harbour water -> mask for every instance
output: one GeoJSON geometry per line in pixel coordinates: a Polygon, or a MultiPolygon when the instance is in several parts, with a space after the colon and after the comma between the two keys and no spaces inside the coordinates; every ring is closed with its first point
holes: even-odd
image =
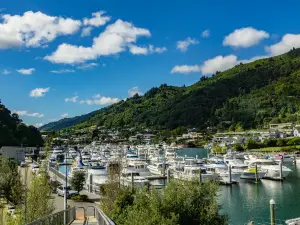
{"type": "MultiPolygon", "coordinates": [[[[298,168],[294,165],[289,166],[293,171],[283,182],[270,180],[262,180],[257,184],[251,181],[241,181],[239,184],[230,186],[220,186],[219,201],[222,207],[221,213],[227,214],[232,225],[243,225],[250,221],[254,221],[257,224],[270,224],[269,214],[270,212],[269,203],[270,199],[274,199],[276,203],[276,212],[277,224],[284,224],[285,219],[300,217],[300,165],[298,168]]],[[[207,149],[189,149],[184,149],[176,154],[183,156],[185,155],[190,156],[198,155],[199,159],[207,156],[207,149]]]]}
{"type": "MultiPolygon", "coordinates": [[[[228,186],[220,186],[219,197],[219,202],[222,207],[221,214],[227,214],[232,225],[243,225],[250,221],[254,221],[257,224],[270,224],[269,215],[269,203],[270,199],[274,199],[276,203],[276,212],[277,224],[284,224],[284,221],[291,218],[300,217],[300,165],[298,168],[294,165],[289,166],[293,171],[283,182],[270,180],[262,180],[257,184],[251,181],[242,180],[239,184],[228,186]]],[[[177,152],[177,156],[190,156],[195,157],[197,154],[199,158],[207,157],[207,150],[202,148],[187,148],[177,152]]],[[[65,174],[65,166],[61,166],[59,170],[65,174]]],[[[164,182],[160,180],[155,182],[164,182]]]]}

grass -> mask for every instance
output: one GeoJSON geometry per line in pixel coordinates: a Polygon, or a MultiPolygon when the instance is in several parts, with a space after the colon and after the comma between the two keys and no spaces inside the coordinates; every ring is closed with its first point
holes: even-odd
{"type": "Polygon", "coordinates": [[[300,150],[300,145],[295,145],[297,146],[291,146],[275,147],[268,147],[264,148],[254,149],[248,150],[251,152],[292,152],[300,150]]]}

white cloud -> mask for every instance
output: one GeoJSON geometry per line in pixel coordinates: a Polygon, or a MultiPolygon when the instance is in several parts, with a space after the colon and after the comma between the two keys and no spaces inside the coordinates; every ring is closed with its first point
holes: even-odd
{"type": "Polygon", "coordinates": [[[201,35],[203,38],[206,38],[210,36],[210,30],[204,30],[201,35]]]}
{"type": "Polygon", "coordinates": [[[73,96],[75,97],[65,98],[65,102],[71,102],[76,103],[78,99],[78,96],[73,96]]]}
{"type": "Polygon", "coordinates": [[[38,113],[30,113],[26,111],[22,110],[16,110],[12,112],[15,113],[19,115],[19,116],[23,116],[34,117],[40,118],[44,117],[44,114],[38,113]]]}
{"type": "Polygon", "coordinates": [[[63,69],[59,70],[53,70],[49,72],[59,74],[64,73],[72,73],[76,71],[74,70],[66,69],[63,69]]]}
{"type": "Polygon", "coordinates": [[[97,58],[101,56],[105,56],[114,55],[124,51],[131,43],[135,43],[140,36],[150,37],[151,35],[149,30],[143,28],[139,28],[135,27],[132,23],[126,22],[119,19],[114,23],[106,27],[105,31],[101,33],[98,37],[94,38],[92,46],[88,47],[72,45],[64,43],[59,46],[56,51],[49,55],[44,58],[54,63],[66,63],[70,64],[77,63],[82,63],[88,60],[92,60],[97,58]]]}
{"type": "Polygon", "coordinates": [[[12,72],[6,69],[5,68],[2,72],[3,75],[7,75],[11,73],[12,72]]]}
{"type": "Polygon", "coordinates": [[[147,55],[148,53],[148,48],[144,47],[140,47],[135,45],[131,45],[129,48],[131,53],[135,55],[147,55]]]}
{"type": "Polygon", "coordinates": [[[70,115],[67,113],[65,113],[61,115],[61,118],[66,118],[70,115]]]}
{"type": "Polygon", "coordinates": [[[223,71],[228,69],[234,66],[238,63],[237,58],[237,56],[233,55],[222,56],[220,55],[206,61],[204,63],[201,67],[201,71],[203,75],[206,75],[215,73],[217,71],[223,71]]]}
{"type": "Polygon", "coordinates": [[[77,66],[77,69],[81,69],[84,70],[93,68],[98,66],[98,64],[96,63],[86,63],[88,64],[83,64],[79,66],[77,66]]]}
{"type": "Polygon", "coordinates": [[[288,51],[294,47],[296,48],[300,47],[300,34],[286,34],[281,38],[283,39],[279,42],[273,45],[266,47],[266,51],[272,56],[274,56],[282,54],[288,51]]]}
{"type": "Polygon", "coordinates": [[[112,104],[117,103],[121,100],[117,98],[114,98],[102,96],[99,94],[98,94],[94,96],[93,95],[93,99],[86,100],[82,100],[79,102],[80,104],[97,105],[110,105],[112,104]]]}
{"type": "Polygon", "coordinates": [[[34,89],[30,92],[30,96],[36,98],[40,97],[44,97],[47,92],[49,92],[50,88],[49,87],[47,88],[38,88],[34,89]]]}
{"type": "Polygon", "coordinates": [[[224,46],[241,47],[242,47],[246,48],[257,44],[262,40],[270,37],[270,35],[266,32],[262,30],[257,30],[251,27],[247,27],[245,28],[237,29],[224,38],[223,43],[224,46]]]}
{"type": "Polygon", "coordinates": [[[129,44],[129,49],[132,54],[137,55],[146,55],[150,54],[157,53],[159,54],[164,52],[168,50],[167,49],[166,47],[155,47],[152,45],[147,46],[149,47],[142,47],[131,44],[130,46],[129,44]]]}
{"type": "Polygon", "coordinates": [[[255,56],[249,59],[237,61],[239,62],[237,64],[241,63],[245,63],[243,64],[248,63],[261,59],[267,58],[270,57],[265,55],[263,56],[255,56]]]}
{"type": "Polygon", "coordinates": [[[106,23],[110,21],[111,17],[109,16],[103,16],[104,13],[105,15],[105,11],[100,11],[98,12],[92,13],[92,18],[88,19],[89,18],[84,18],[83,23],[86,26],[93,26],[97,27],[105,25],[106,23]]]}
{"type": "Polygon", "coordinates": [[[175,65],[171,71],[171,73],[181,73],[186,74],[190,73],[199,72],[201,71],[201,67],[197,65],[176,65],[176,67],[175,65]]]}
{"type": "Polygon", "coordinates": [[[0,49],[4,49],[8,48],[25,46],[28,47],[37,47],[44,46],[48,43],[52,41],[58,36],[65,35],[69,35],[77,32],[81,25],[80,21],[68,18],[64,18],[55,16],[49,16],[39,11],[37,12],[28,11],[21,15],[12,15],[8,14],[0,15],[3,21],[0,25],[0,49]]]}
{"type": "Polygon", "coordinates": [[[17,70],[18,73],[19,71],[19,73],[24,75],[28,75],[32,74],[35,70],[35,68],[23,69],[25,68],[17,70]]]}
{"type": "Polygon", "coordinates": [[[132,97],[136,94],[140,95],[139,96],[143,95],[143,91],[142,93],[139,89],[139,87],[135,86],[137,87],[134,87],[128,90],[128,96],[131,97],[132,97]]]}
{"type": "Polygon", "coordinates": [[[237,56],[233,55],[222,56],[220,55],[210,59],[206,60],[202,65],[176,65],[171,71],[171,73],[181,73],[185,74],[197,72],[201,72],[202,75],[209,75],[215,73],[216,71],[220,71],[221,72],[231,68],[241,63],[248,63],[261,59],[269,57],[267,56],[256,56],[249,59],[239,60],[238,61],[237,56]]]}
{"type": "Polygon", "coordinates": [[[43,127],[43,123],[36,123],[34,126],[37,128],[41,127],[42,125],[43,127]]]}
{"type": "Polygon", "coordinates": [[[200,42],[195,39],[193,39],[189,37],[188,38],[182,41],[178,41],[177,44],[177,50],[178,48],[181,52],[185,52],[187,51],[189,46],[192,45],[198,44],[200,42]]]}
{"type": "Polygon", "coordinates": [[[82,37],[90,36],[91,34],[91,32],[93,28],[91,27],[86,27],[82,29],[81,36],[82,37]]]}

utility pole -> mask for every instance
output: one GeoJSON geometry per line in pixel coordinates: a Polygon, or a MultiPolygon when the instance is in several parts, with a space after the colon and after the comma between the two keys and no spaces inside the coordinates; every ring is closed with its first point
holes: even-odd
{"type": "MultiPolygon", "coordinates": [[[[68,177],[67,168],[67,163],[65,163],[65,186],[64,201],[64,211],[65,209],[64,216],[64,224],[67,224],[67,211],[66,213],[67,207],[67,191],[68,193],[67,186],[68,188],[67,181],[68,183],[67,175],[68,177]]],[[[65,150],[65,159],[67,159],[67,150],[65,150]]]]}

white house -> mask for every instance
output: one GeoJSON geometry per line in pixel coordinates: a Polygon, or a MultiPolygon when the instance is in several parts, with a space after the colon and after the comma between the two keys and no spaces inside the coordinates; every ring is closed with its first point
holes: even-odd
{"type": "Polygon", "coordinates": [[[296,127],[293,132],[293,136],[296,137],[300,137],[300,127],[296,127]]]}

